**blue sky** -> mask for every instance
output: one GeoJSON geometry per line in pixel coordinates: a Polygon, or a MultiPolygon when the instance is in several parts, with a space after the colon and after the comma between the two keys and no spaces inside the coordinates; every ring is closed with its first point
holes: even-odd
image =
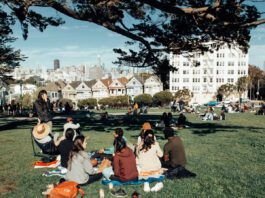
{"type": "MultiPolygon", "coordinates": [[[[42,33],[31,27],[29,29],[29,35],[27,40],[23,40],[20,25],[17,23],[14,28],[14,35],[18,38],[12,45],[16,48],[21,49],[22,53],[28,57],[25,61],[20,64],[23,66],[30,67],[43,66],[47,68],[53,68],[53,59],[59,59],[62,66],[76,65],[77,66],[84,64],[93,65],[97,63],[97,57],[101,57],[101,61],[107,67],[113,66],[112,62],[116,60],[116,55],[112,49],[115,48],[125,48],[124,42],[128,39],[127,38],[107,30],[99,26],[89,23],[75,20],[65,16],[60,15],[50,9],[44,8],[38,10],[45,14],[62,16],[66,23],[64,25],[57,27],[49,27],[42,33]]],[[[265,24],[259,26],[251,32],[251,39],[249,53],[249,63],[265,68],[265,24]]],[[[265,2],[260,3],[255,3],[261,11],[265,12],[265,2]]]]}

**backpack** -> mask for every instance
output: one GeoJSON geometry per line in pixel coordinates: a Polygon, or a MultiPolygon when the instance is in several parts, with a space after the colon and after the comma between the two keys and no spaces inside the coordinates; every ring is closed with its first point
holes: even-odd
{"type": "Polygon", "coordinates": [[[82,198],[85,194],[83,190],[80,188],[79,187],[77,183],[72,181],[66,181],[64,182],[63,182],[54,187],[54,188],[50,193],[48,196],[48,198],[76,198],[78,194],[79,192],[82,198]]]}

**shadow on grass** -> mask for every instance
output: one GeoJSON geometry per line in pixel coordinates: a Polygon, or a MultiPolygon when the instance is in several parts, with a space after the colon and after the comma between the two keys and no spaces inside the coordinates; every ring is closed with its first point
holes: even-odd
{"type": "MultiPolygon", "coordinates": [[[[79,123],[83,131],[108,132],[112,132],[114,128],[122,127],[125,131],[140,130],[143,123],[147,121],[151,123],[154,127],[156,121],[160,120],[160,115],[140,115],[136,117],[130,116],[111,115],[109,120],[103,121],[99,119],[100,115],[94,112],[92,118],[86,115],[89,113],[80,112],[82,113],[71,115],[74,119],[74,123],[79,123]]],[[[0,118],[0,131],[6,131],[16,129],[30,129],[34,127],[37,123],[37,119],[30,119],[26,118],[0,118]]],[[[64,115],[61,114],[54,119],[53,120],[53,132],[63,132],[63,126],[66,122],[66,117],[70,115],[64,115]]]]}
{"type": "Polygon", "coordinates": [[[231,125],[225,125],[225,123],[210,123],[206,122],[208,123],[190,123],[190,129],[194,135],[204,136],[208,134],[211,134],[219,132],[240,132],[240,130],[247,130],[253,132],[259,132],[259,130],[264,130],[264,128],[260,127],[247,126],[231,125]]]}
{"type": "MultiPolygon", "coordinates": [[[[143,123],[147,121],[150,122],[154,129],[156,121],[157,123],[160,119],[160,115],[140,115],[136,117],[132,116],[118,115],[109,115],[110,119],[105,121],[99,119],[100,117],[99,113],[93,113],[93,118],[87,116],[87,112],[76,112],[71,116],[74,118],[74,122],[80,124],[83,132],[91,131],[96,132],[112,132],[116,128],[120,127],[124,129],[125,133],[132,131],[137,131],[140,133],[141,128],[143,123]]],[[[261,127],[248,126],[232,125],[225,125],[225,122],[203,122],[203,121],[199,123],[189,123],[190,128],[189,129],[194,135],[204,136],[208,134],[213,134],[219,132],[240,132],[240,130],[245,130],[256,133],[261,133],[265,129],[261,127]]],[[[36,125],[37,120],[28,120],[26,117],[25,120],[19,120],[7,118],[0,118],[0,131],[5,131],[15,129],[30,129],[36,125]]],[[[56,119],[53,120],[53,132],[63,132],[63,125],[65,124],[67,115],[60,114],[60,116],[57,115],[56,119]]],[[[155,133],[158,139],[164,139],[160,129],[155,129],[155,133]]],[[[138,137],[138,132],[137,135],[131,135],[131,137],[136,138],[138,137]]]]}

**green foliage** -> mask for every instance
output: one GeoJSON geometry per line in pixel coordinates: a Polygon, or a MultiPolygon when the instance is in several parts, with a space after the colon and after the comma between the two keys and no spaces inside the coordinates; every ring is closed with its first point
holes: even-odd
{"type": "Polygon", "coordinates": [[[226,83],[228,84],[224,84],[219,87],[217,91],[219,95],[220,94],[224,96],[223,100],[224,99],[225,99],[229,96],[236,90],[236,86],[232,84],[226,83]]]}
{"type": "Polygon", "coordinates": [[[15,18],[6,12],[4,10],[0,1],[0,54],[0,83],[8,84],[11,79],[12,81],[12,77],[8,74],[12,71],[14,67],[19,66],[19,62],[23,60],[24,60],[25,57],[20,54],[20,50],[13,50],[15,49],[10,46],[10,43],[14,42],[16,40],[15,38],[11,36],[13,34],[12,27],[15,23],[15,18]]]}
{"type": "Polygon", "coordinates": [[[63,98],[59,100],[59,106],[63,107],[67,104],[65,103],[68,103],[72,109],[73,107],[73,101],[70,99],[63,98]]]}
{"type": "Polygon", "coordinates": [[[102,105],[107,105],[111,107],[122,106],[127,106],[129,103],[129,98],[130,100],[129,96],[114,96],[105,98],[99,100],[98,103],[102,105]]]}
{"type": "Polygon", "coordinates": [[[51,8],[60,14],[66,15],[77,20],[94,23],[120,35],[127,37],[129,41],[125,43],[132,49],[114,49],[120,56],[116,62],[119,65],[130,65],[136,67],[150,67],[156,72],[160,72],[162,81],[167,85],[168,77],[168,72],[164,72],[163,68],[168,71],[173,68],[168,62],[167,56],[169,53],[178,54],[199,51],[203,52],[218,48],[225,43],[229,45],[239,45],[246,52],[249,47],[250,36],[251,30],[261,24],[265,23],[264,20],[259,20],[262,14],[255,5],[246,1],[206,1],[176,0],[158,1],[134,0],[118,1],[120,0],[100,1],[99,0],[89,1],[77,0],[73,1],[37,0],[39,1],[21,0],[11,0],[7,1],[0,1],[0,6],[7,6],[11,11],[12,17],[17,19],[20,22],[23,36],[26,39],[28,35],[28,30],[31,25],[42,32],[50,25],[57,26],[64,22],[59,18],[49,17],[31,8],[38,7],[51,8]],[[212,46],[204,44],[210,41],[214,42],[212,46]]]}
{"type": "Polygon", "coordinates": [[[179,90],[175,93],[175,97],[177,100],[181,99],[186,102],[189,102],[191,98],[192,96],[193,98],[193,93],[188,89],[181,89],[183,90],[179,90]]]}
{"type": "Polygon", "coordinates": [[[173,96],[171,92],[167,91],[163,91],[156,93],[153,97],[153,102],[154,104],[158,104],[162,106],[166,104],[168,104],[173,100],[173,96]]]}
{"type": "Polygon", "coordinates": [[[108,105],[109,106],[113,104],[114,102],[113,103],[113,98],[111,97],[106,97],[108,98],[103,98],[98,101],[99,104],[102,105],[107,106],[108,105]]]}
{"type": "Polygon", "coordinates": [[[244,77],[240,77],[237,82],[237,91],[238,91],[240,95],[244,92],[247,91],[248,87],[248,84],[250,80],[250,78],[246,76],[242,76],[244,77]]]}
{"type": "Polygon", "coordinates": [[[78,101],[78,107],[82,109],[83,108],[85,107],[83,106],[87,106],[91,108],[92,107],[96,106],[97,104],[97,99],[93,98],[89,98],[82,100],[78,101]]]}
{"type": "Polygon", "coordinates": [[[26,93],[26,95],[25,93],[22,97],[22,108],[25,109],[31,109],[33,104],[33,102],[31,94],[26,93]]]}
{"type": "Polygon", "coordinates": [[[152,103],[152,96],[149,94],[142,94],[135,96],[134,101],[135,102],[139,104],[141,107],[141,105],[145,105],[150,106],[152,103]]]}

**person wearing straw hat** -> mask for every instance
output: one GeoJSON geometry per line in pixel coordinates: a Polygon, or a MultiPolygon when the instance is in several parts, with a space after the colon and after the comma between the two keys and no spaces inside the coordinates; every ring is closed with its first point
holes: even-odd
{"type": "Polygon", "coordinates": [[[58,146],[60,142],[58,139],[59,134],[57,133],[53,136],[52,137],[51,130],[51,129],[49,125],[45,123],[43,123],[36,125],[33,129],[32,134],[34,139],[36,143],[41,149],[44,154],[57,155],[59,154],[59,152],[57,148],[57,144],[58,146]]]}

